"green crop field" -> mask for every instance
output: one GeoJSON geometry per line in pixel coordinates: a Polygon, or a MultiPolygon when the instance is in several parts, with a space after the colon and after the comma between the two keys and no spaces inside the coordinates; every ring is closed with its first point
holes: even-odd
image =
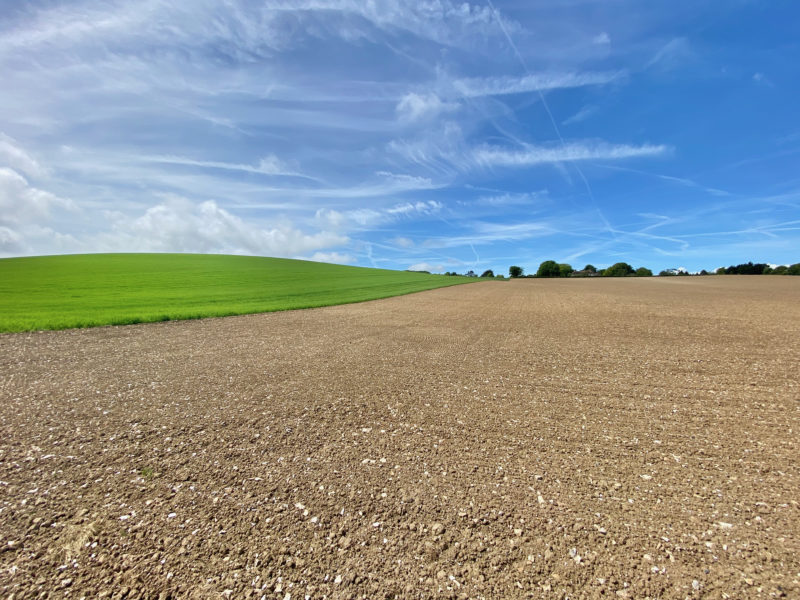
{"type": "Polygon", "coordinates": [[[98,254],[0,259],[0,332],[60,329],[233,315],[315,307],[364,301],[475,281],[470,278],[344,266],[286,259],[216,255],[164,254],[98,254]]]}

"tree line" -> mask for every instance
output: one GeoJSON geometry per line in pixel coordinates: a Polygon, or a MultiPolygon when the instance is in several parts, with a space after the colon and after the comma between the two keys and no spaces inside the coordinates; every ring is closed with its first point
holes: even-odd
{"type": "Polygon", "coordinates": [[[593,277],[597,276],[610,277],[624,277],[628,276],[649,277],[653,275],[652,271],[645,267],[634,268],[629,263],[619,262],[604,269],[597,269],[593,264],[587,264],[582,270],[576,270],[568,263],[558,263],[552,259],[542,262],[534,275],[525,275],[522,267],[512,265],[509,269],[510,278],[529,277],[551,278],[558,277],[593,277]]]}
{"type": "MultiPolygon", "coordinates": [[[[599,269],[591,264],[585,265],[583,269],[577,270],[567,263],[559,263],[553,260],[546,260],[540,264],[535,274],[526,275],[523,268],[516,265],[509,267],[509,277],[514,278],[536,277],[543,278],[568,277],[650,277],[654,274],[649,268],[643,267],[636,268],[625,262],[618,262],[604,269],[599,269]]],[[[755,263],[749,262],[727,267],[720,267],[713,273],[717,275],[733,274],[748,275],[800,275],[800,263],[773,267],[765,263],[755,263]]],[[[471,270],[462,275],[456,272],[444,272],[445,276],[460,276],[504,279],[502,274],[496,274],[490,269],[485,271],[480,275],[471,270]]],[[[702,276],[712,274],[704,269],[698,273],[692,274],[683,269],[666,269],[659,272],[658,276],[702,276]]]]}
{"type": "Polygon", "coordinates": [[[791,265],[780,265],[773,267],[764,263],[755,263],[749,262],[737,265],[732,265],[728,267],[721,267],[714,272],[719,275],[724,274],[759,275],[766,275],[770,274],[781,275],[800,275],[800,263],[796,263],[791,265]]]}
{"type": "MultiPolygon", "coordinates": [[[[610,277],[650,277],[654,274],[649,268],[643,267],[636,268],[625,262],[619,262],[604,269],[597,269],[594,265],[588,264],[581,270],[576,270],[570,265],[566,263],[558,263],[553,260],[546,260],[540,264],[535,274],[525,276],[523,267],[512,266],[508,269],[510,278],[531,277],[593,277],[597,276],[610,277]]],[[[747,275],[751,274],[800,275],[800,263],[789,265],[782,265],[773,267],[764,263],[748,263],[719,268],[714,273],[718,275],[729,274],[740,274],[747,275]]],[[[704,269],[694,275],[683,269],[667,269],[659,272],[658,276],[672,276],[711,275],[704,269]]]]}

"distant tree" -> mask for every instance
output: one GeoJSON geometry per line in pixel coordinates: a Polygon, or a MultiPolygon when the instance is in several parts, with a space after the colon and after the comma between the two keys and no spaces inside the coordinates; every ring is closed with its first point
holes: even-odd
{"type": "Polygon", "coordinates": [[[722,275],[726,274],[726,268],[724,267],[720,267],[716,269],[715,274],[720,275],[722,275]]]}
{"type": "Polygon", "coordinates": [[[494,277],[494,274],[492,270],[490,268],[482,273],[480,277],[482,278],[487,277],[494,277]]]}
{"type": "Polygon", "coordinates": [[[619,262],[609,267],[603,271],[603,276],[608,277],[623,277],[631,275],[635,272],[632,266],[627,263],[623,262],[619,262]]]}
{"type": "Polygon", "coordinates": [[[537,271],[536,276],[539,277],[561,277],[561,271],[558,263],[552,260],[548,260],[541,263],[537,271]]]}
{"type": "Polygon", "coordinates": [[[509,276],[512,278],[517,278],[522,277],[524,272],[522,267],[516,266],[512,266],[510,267],[509,268],[509,276]]]}
{"type": "Polygon", "coordinates": [[[726,268],[726,274],[755,275],[759,275],[764,274],[767,269],[769,269],[769,265],[762,263],[755,263],[750,262],[737,265],[732,265],[726,268]]]}
{"type": "Polygon", "coordinates": [[[595,266],[591,264],[587,264],[582,270],[588,272],[593,273],[597,273],[597,269],[595,266]]]}
{"type": "Polygon", "coordinates": [[[478,277],[478,276],[473,270],[469,270],[465,275],[468,277],[478,277]]]}
{"type": "Polygon", "coordinates": [[[571,265],[564,263],[558,263],[559,271],[559,277],[568,277],[574,270],[571,265]]]}
{"type": "Polygon", "coordinates": [[[771,268],[768,264],[762,263],[754,264],[754,274],[768,274],[771,272],[771,268]]]}
{"type": "Polygon", "coordinates": [[[779,265],[772,269],[772,274],[779,275],[785,275],[788,273],[789,267],[785,265],[779,265]]]}
{"type": "Polygon", "coordinates": [[[790,275],[800,275],[800,263],[796,263],[791,265],[790,265],[787,270],[787,274],[790,275]]]}
{"type": "Polygon", "coordinates": [[[650,269],[643,267],[641,267],[635,270],[635,276],[640,277],[652,277],[653,275],[652,271],[650,269]]]}
{"type": "Polygon", "coordinates": [[[704,269],[702,269],[699,273],[699,275],[704,276],[710,274],[704,269]]]}
{"type": "Polygon", "coordinates": [[[672,269],[666,269],[668,270],[663,270],[659,272],[659,277],[673,276],[678,275],[676,271],[672,269]]]}

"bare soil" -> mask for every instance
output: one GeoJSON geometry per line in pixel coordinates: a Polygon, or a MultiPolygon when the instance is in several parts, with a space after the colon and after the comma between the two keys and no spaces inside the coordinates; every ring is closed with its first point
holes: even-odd
{"type": "Polygon", "coordinates": [[[800,598],[800,277],[727,277],[489,282],[340,307],[209,320],[0,336],[0,597],[5,598],[454,598],[800,598]]]}

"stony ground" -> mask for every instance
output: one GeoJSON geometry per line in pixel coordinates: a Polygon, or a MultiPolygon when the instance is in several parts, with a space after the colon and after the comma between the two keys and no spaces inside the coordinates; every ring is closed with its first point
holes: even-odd
{"type": "Polygon", "coordinates": [[[728,277],[488,282],[351,306],[232,318],[86,330],[0,336],[0,598],[472,598],[800,598],[800,277],[728,277]]]}

